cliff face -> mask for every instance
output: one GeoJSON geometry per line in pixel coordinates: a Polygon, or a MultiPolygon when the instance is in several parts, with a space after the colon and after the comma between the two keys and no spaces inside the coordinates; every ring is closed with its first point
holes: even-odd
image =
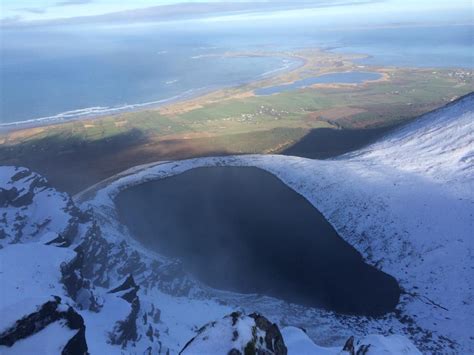
{"type": "Polygon", "coordinates": [[[52,188],[44,178],[26,169],[11,167],[0,167],[0,225],[1,229],[0,250],[1,267],[0,280],[2,287],[0,306],[2,317],[0,324],[0,353],[21,353],[36,348],[49,353],[77,354],[94,353],[112,353],[131,348],[153,351],[159,349],[163,352],[167,350],[155,336],[159,334],[153,325],[159,322],[159,309],[150,304],[142,308],[138,293],[140,288],[130,274],[140,275],[147,269],[137,252],[123,243],[118,245],[107,241],[102,237],[101,230],[91,211],[79,209],[69,196],[52,188]],[[123,285],[110,291],[111,285],[120,283],[129,274],[123,285]]]}

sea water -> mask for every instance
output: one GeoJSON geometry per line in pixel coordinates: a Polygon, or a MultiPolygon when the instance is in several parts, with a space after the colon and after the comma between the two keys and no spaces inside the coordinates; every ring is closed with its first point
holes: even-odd
{"type": "Polygon", "coordinates": [[[185,23],[166,23],[120,26],[79,25],[14,27],[2,29],[0,45],[0,125],[29,120],[63,120],[107,114],[156,106],[168,102],[194,96],[219,88],[238,85],[296,67],[301,64],[284,57],[252,56],[227,56],[227,52],[252,51],[281,51],[315,47],[346,53],[364,53],[371,56],[361,61],[367,64],[405,66],[473,67],[472,44],[472,25],[450,26],[356,29],[317,27],[310,22],[282,23],[276,27],[270,23],[241,26],[225,22],[203,26],[198,22],[189,21],[185,23]]]}

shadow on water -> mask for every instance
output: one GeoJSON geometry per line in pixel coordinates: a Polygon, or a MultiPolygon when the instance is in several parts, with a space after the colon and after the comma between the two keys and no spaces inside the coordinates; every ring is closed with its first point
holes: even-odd
{"type": "Polygon", "coordinates": [[[364,263],[360,254],[340,237],[323,216],[303,197],[288,187],[273,175],[258,168],[214,167],[193,169],[179,175],[139,185],[122,192],[117,196],[116,203],[121,220],[141,243],[163,255],[180,258],[188,271],[205,283],[215,288],[246,293],[257,293],[277,297],[291,302],[330,309],[336,312],[377,316],[393,310],[398,302],[400,290],[394,278],[364,263]]]}

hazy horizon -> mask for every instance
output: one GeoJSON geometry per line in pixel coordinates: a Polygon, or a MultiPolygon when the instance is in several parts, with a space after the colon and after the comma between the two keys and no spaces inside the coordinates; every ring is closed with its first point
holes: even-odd
{"type": "Polygon", "coordinates": [[[128,23],[196,19],[203,19],[217,21],[221,18],[243,21],[250,20],[263,20],[271,18],[297,18],[318,15],[321,20],[330,19],[331,24],[342,19],[349,24],[361,21],[369,23],[398,25],[403,24],[429,23],[433,24],[442,23],[463,24],[472,22],[472,5],[470,1],[461,0],[447,1],[417,1],[416,3],[404,0],[350,0],[328,1],[324,0],[314,1],[264,1],[260,0],[248,1],[221,1],[217,0],[199,1],[155,0],[147,1],[143,0],[119,2],[110,0],[43,0],[39,1],[25,0],[20,1],[6,0],[1,3],[2,16],[0,18],[0,26],[9,27],[51,24],[104,23],[128,23]]]}

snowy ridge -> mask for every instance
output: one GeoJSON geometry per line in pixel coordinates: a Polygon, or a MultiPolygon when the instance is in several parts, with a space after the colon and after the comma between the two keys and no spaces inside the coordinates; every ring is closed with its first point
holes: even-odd
{"type": "Polygon", "coordinates": [[[49,185],[45,178],[24,168],[8,167],[2,166],[0,170],[0,207],[3,215],[0,221],[0,244],[36,241],[41,238],[56,237],[59,233],[72,241],[76,235],[79,222],[86,217],[75,205],[72,200],[67,194],[59,192],[49,185]]]}
{"type": "MultiPolygon", "coordinates": [[[[9,291],[0,293],[0,352],[16,352],[45,346],[52,333],[61,334],[51,346],[60,350],[80,339],[80,331],[84,332],[90,354],[117,353],[179,353],[192,338],[199,340],[192,346],[209,346],[199,341],[206,337],[200,329],[205,324],[222,324],[224,333],[234,334],[226,316],[239,310],[245,327],[239,332],[246,336],[231,346],[246,345],[252,339],[252,321],[245,315],[257,311],[279,326],[289,354],[318,354],[353,353],[362,348],[372,353],[419,354],[407,337],[424,353],[474,353],[470,329],[474,317],[472,268],[474,195],[472,187],[473,155],[473,94],[438,111],[428,114],[369,147],[338,159],[322,161],[273,155],[205,158],[174,162],[161,162],[133,168],[76,196],[75,201],[50,187],[45,179],[23,168],[0,167],[0,282],[9,291]],[[243,295],[210,289],[185,274],[179,261],[167,259],[142,247],[118,221],[113,198],[122,190],[136,184],[181,173],[192,168],[217,165],[234,166],[255,166],[269,171],[306,198],[324,214],[342,237],[360,251],[367,261],[395,277],[405,291],[396,312],[377,319],[362,317],[337,315],[332,312],[289,304],[273,298],[257,295],[243,295]],[[5,329],[16,335],[15,321],[27,319],[41,319],[42,328],[25,338],[5,342],[5,329]],[[56,321],[41,316],[40,308],[49,302],[57,303],[56,321]],[[62,318],[72,312],[82,319],[86,327],[73,327],[62,318]]],[[[215,338],[213,344],[226,353],[230,350],[227,337],[220,343],[215,338]]]]}
{"type": "MultiPolygon", "coordinates": [[[[133,185],[177,174],[196,167],[224,165],[229,166],[255,166],[271,172],[292,188],[304,196],[325,215],[342,237],[359,250],[368,261],[397,278],[405,292],[399,306],[399,314],[391,319],[377,322],[369,321],[370,327],[400,331],[408,335],[427,352],[446,351],[474,352],[469,326],[474,318],[472,268],[472,245],[474,193],[472,189],[474,117],[473,108],[474,95],[471,94],[441,109],[424,116],[380,141],[360,151],[334,160],[318,161],[301,158],[280,156],[241,156],[197,159],[137,167],[98,191],[87,204],[106,219],[116,219],[113,200],[119,191],[133,185]]],[[[327,344],[331,342],[309,328],[312,338],[327,344]]],[[[301,325],[307,326],[302,316],[301,325]]],[[[265,309],[264,302],[259,305],[265,309]]]]}
{"type": "Polygon", "coordinates": [[[356,153],[365,161],[376,160],[378,164],[384,164],[402,171],[415,173],[438,182],[449,182],[456,181],[456,188],[460,185],[465,188],[460,193],[468,193],[471,186],[463,184],[472,182],[474,178],[474,116],[473,112],[474,100],[474,95],[470,94],[442,108],[425,115],[388,136],[383,140],[356,153]]]}

